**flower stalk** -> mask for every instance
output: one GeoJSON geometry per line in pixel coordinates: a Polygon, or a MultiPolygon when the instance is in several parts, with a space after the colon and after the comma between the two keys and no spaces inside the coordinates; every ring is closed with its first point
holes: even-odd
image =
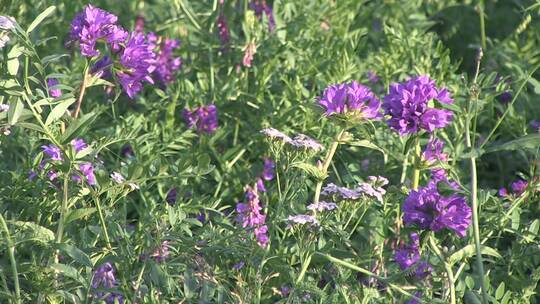
{"type": "Polygon", "coordinates": [[[15,256],[15,246],[11,238],[9,230],[5,220],[2,214],[0,212],[0,223],[5,234],[5,239],[7,244],[8,250],[8,254],[11,266],[13,278],[14,287],[15,291],[15,303],[21,303],[20,288],[18,274],[17,266],[15,256]]]}
{"type": "Polygon", "coordinates": [[[88,64],[87,64],[84,69],[82,82],[81,84],[79,96],[77,102],[75,111],[73,115],[73,116],[76,120],[78,116],[79,115],[82,102],[86,89],[89,76],[89,71],[88,64]]]}
{"type": "MultiPolygon", "coordinates": [[[[326,175],[331,162],[339,144],[345,132],[345,130],[343,127],[338,133],[335,139],[327,153],[327,154],[322,165],[322,166],[321,170],[324,176],[326,175]]],[[[320,198],[321,191],[324,180],[322,179],[317,182],[313,203],[318,203],[320,198]]]]}
{"type": "Polygon", "coordinates": [[[434,238],[432,234],[429,238],[429,242],[432,249],[439,258],[444,265],[446,273],[447,273],[448,281],[450,296],[450,303],[452,304],[456,304],[456,295],[454,281],[454,274],[452,268],[452,267],[446,260],[444,256],[438,247],[437,243],[436,243],[434,238]]]}

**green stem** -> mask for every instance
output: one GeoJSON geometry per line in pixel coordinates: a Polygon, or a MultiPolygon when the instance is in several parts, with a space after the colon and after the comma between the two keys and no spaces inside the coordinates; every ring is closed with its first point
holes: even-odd
{"type": "Polygon", "coordinates": [[[76,109],[73,115],[74,118],[76,119],[78,116],[79,115],[82,102],[85,92],[87,85],[89,68],[87,63],[84,69],[83,76],[83,77],[80,89],[80,91],[76,106],[76,109]]]}
{"type": "Polygon", "coordinates": [[[444,265],[448,278],[448,282],[450,294],[450,303],[452,304],[456,304],[456,295],[454,283],[454,276],[453,272],[452,267],[449,263],[447,263],[445,258],[444,256],[439,249],[437,244],[436,243],[434,238],[432,234],[429,238],[429,241],[432,249],[439,258],[444,265]]]}
{"type": "Polygon", "coordinates": [[[482,49],[486,50],[487,49],[486,40],[485,18],[484,13],[484,2],[485,1],[481,0],[478,6],[478,10],[479,16],[480,25],[481,43],[482,49]]]}
{"type": "MultiPolygon", "coordinates": [[[[341,129],[338,133],[335,139],[327,153],[327,154],[321,168],[323,175],[326,175],[328,171],[328,168],[336,151],[340,141],[345,131],[345,129],[341,129]]],[[[324,180],[319,180],[317,183],[314,197],[313,202],[314,203],[318,203],[320,198],[321,191],[324,180]]]]}
{"type": "Polygon", "coordinates": [[[60,212],[60,216],[58,224],[55,242],[58,244],[62,242],[64,228],[65,216],[66,211],[67,213],[68,197],[68,190],[69,192],[68,186],[69,182],[68,178],[64,178],[63,189],[63,196],[61,208],[60,212]]]}
{"type": "Polygon", "coordinates": [[[15,246],[12,241],[8,227],[2,214],[0,212],[0,222],[4,231],[6,235],[6,241],[8,249],[8,253],[11,266],[14,284],[15,292],[15,303],[21,303],[20,289],[17,266],[15,256],[15,246]]]}
{"type": "Polygon", "coordinates": [[[108,248],[109,249],[113,248],[111,246],[109,237],[102,210],[99,198],[96,195],[94,198],[96,205],[100,221],[101,226],[102,226],[103,233],[105,240],[107,249],[108,248]]]}
{"type": "MultiPolygon", "coordinates": [[[[476,158],[473,153],[471,153],[470,162],[471,196],[473,231],[476,255],[476,262],[481,284],[482,298],[484,303],[489,303],[489,298],[487,292],[487,286],[485,280],[485,274],[483,265],[482,250],[480,239],[478,206],[477,195],[477,175],[476,158]]],[[[472,138],[470,130],[471,126],[471,118],[472,106],[475,109],[474,114],[476,114],[476,109],[479,92],[477,86],[477,79],[479,74],[481,58],[483,54],[481,49],[480,49],[477,57],[476,70],[475,76],[473,82],[472,95],[468,107],[466,125],[466,147],[472,151],[473,147],[472,142],[472,138]]]]}
{"type": "Polygon", "coordinates": [[[413,182],[412,186],[413,190],[417,190],[419,185],[420,177],[420,166],[421,148],[419,142],[419,137],[416,138],[415,148],[414,161],[413,182]]]}

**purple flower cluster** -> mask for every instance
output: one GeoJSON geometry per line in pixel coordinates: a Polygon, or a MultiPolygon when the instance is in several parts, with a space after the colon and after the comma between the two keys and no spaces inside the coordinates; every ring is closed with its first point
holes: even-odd
{"type": "Polygon", "coordinates": [[[236,210],[238,214],[237,221],[241,224],[243,228],[251,228],[257,240],[258,244],[262,247],[266,247],[269,241],[267,234],[268,228],[265,224],[266,217],[267,216],[261,213],[261,209],[257,184],[253,188],[248,186],[245,193],[245,202],[239,202],[236,206],[236,210]]]}
{"type": "Polygon", "coordinates": [[[395,259],[401,270],[405,270],[413,268],[413,276],[418,279],[423,279],[429,275],[432,270],[432,266],[427,262],[420,259],[420,254],[419,250],[420,246],[419,237],[417,233],[411,233],[409,237],[411,242],[407,244],[402,243],[396,251],[395,254],[395,259]]]}
{"type": "Polygon", "coordinates": [[[331,203],[322,201],[315,203],[313,203],[307,206],[308,211],[309,210],[321,212],[326,210],[329,211],[333,210],[337,208],[337,206],[335,203],[331,203]]]}
{"type": "Polygon", "coordinates": [[[344,200],[356,200],[364,196],[376,198],[379,202],[383,202],[383,195],[387,192],[383,187],[387,185],[389,181],[385,178],[380,176],[368,176],[368,182],[359,183],[357,187],[352,189],[345,187],[341,187],[331,183],[325,186],[322,190],[321,194],[326,196],[330,196],[334,195],[344,200]]]}
{"type": "Polygon", "coordinates": [[[299,214],[301,215],[292,215],[288,217],[288,221],[289,221],[291,226],[294,225],[300,225],[309,224],[314,226],[318,226],[319,224],[318,220],[313,216],[311,215],[299,214]]]}
{"type": "Polygon", "coordinates": [[[54,98],[57,98],[61,96],[62,95],[62,91],[59,89],[57,89],[51,88],[59,84],[58,80],[54,78],[49,78],[47,81],[47,85],[49,89],[48,91],[50,96],[54,98]]]}
{"type": "Polygon", "coordinates": [[[444,142],[432,136],[429,141],[427,145],[426,145],[422,154],[422,160],[426,162],[428,165],[432,165],[439,161],[443,162],[447,161],[448,156],[445,152],[443,154],[444,142]]]}
{"type": "Polygon", "coordinates": [[[150,43],[144,34],[133,32],[119,54],[119,60],[121,67],[115,72],[118,79],[124,90],[130,98],[134,98],[135,95],[142,90],[144,80],[145,81],[154,84],[153,80],[150,76],[156,68],[156,55],[154,52],[154,44],[150,43]]]}
{"type": "Polygon", "coordinates": [[[104,300],[107,304],[111,304],[116,303],[115,300],[119,303],[123,303],[123,296],[118,293],[104,293],[101,289],[110,289],[114,288],[118,286],[118,282],[115,276],[115,270],[112,264],[107,262],[97,268],[97,269],[94,273],[92,281],[92,289],[100,289],[100,291],[96,291],[95,294],[99,299],[104,300]]]}
{"type": "Polygon", "coordinates": [[[427,76],[418,76],[401,83],[394,83],[390,85],[390,90],[389,94],[385,96],[382,106],[385,111],[385,115],[389,115],[388,123],[390,127],[399,132],[402,136],[418,132],[422,129],[430,133],[437,128],[444,128],[452,121],[452,112],[447,110],[433,108],[429,107],[429,102],[435,99],[441,103],[450,104],[454,102],[446,88],[439,89],[435,86],[435,82],[427,76]]]}
{"type": "MultiPolygon", "coordinates": [[[[518,179],[520,180],[515,181],[511,184],[511,188],[512,192],[515,196],[521,196],[525,191],[529,185],[529,184],[526,180],[518,179]]],[[[503,187],[504,188],[499,189],[498,194],[501,197],[505,197],[509,195],[509,193],[507,189],[503,187]]]]}
{"type": "Polygon", "coordinates": [[[266,158],[262,161],[264,161],[263,170],[260,177],[257,178],[257,185],[258,189],[262,192],[266,192],[267,191],[265,186],[264,181],[270,181],[274,179],[275,175],[275,169],[276,165],[275,162],[270,159],[266,158]]]}
{"type": "Polygon", "coordinates": [[[293,139],[280,131],[273,128],[266,128],[259,131],[271,140],[277,142],[284,144],[288,144],[295,148],[295,149],[305,151],[320,152],[324,150],[324,146],[315,140],[306,135],[302,134],[297,134],[293,139]]]}
{"type": "Polygon", "coordinates": [[[100,52],[97,48],[96,44],[99,42],[104,42],[108,44],[112,51],[116,51],[128,36],[128,32],[126,31],[120,26],[115,23],[118,21],[118,17],[92,5],[87,5],[83,10],[83,11],[75,16],[71,24],[70,40],[80,43],[81,54],[86,57],[95,57],[100,55],[100,52]]]}
{"type": "Polygon", "coordinates": [[[199,132],[203,132],[209,134],[214,133],[218,126],[217,109],[215,105],[211,104],[212,105],[202,106],[196,108],[191,111],[187,108],[183,110],[183,117],[188,128],[192,128],[196,127],[199,132]]]}
{"type": "Polygon", "coordinates": [[[180,57],[174,57],[173,53],[180,45],[180,41],[176,39],[163,38],[158,36],[153,33],[149,33],[147,36],[150,43],[151,43],[156,54],[155,67],[155,71],[153,72],[153,76],[164,85],[171,83],[174,79],[175,72],[179,70],[182,64],[182,61],[180,57]]]}
{"type": "Polygon", "coordinates": [[[44,145],[40,147],[43,149],[44,154],[45,154],[51,159],[49,160],[58,161],[63,161],[62,152],[59,147],[58,147],[53,144],[48,144],[50,145],[44,145]]]}
{"type": "Polygon", "coordinates": [[[404,223],[409,226],[414,225],[421,229],[429,229],[436,232],[446,228],[455,231],[458,236],[463,237],[466,235],[466,231],[471,222],[471,209],[466,202],[465,197],[454,194],[448,197],[445,197],[439,193],[435,182],[430,182],[427,186],[419,188],[418,190],[412,190],[407,198],[406,198],[402,207],[404,223]]]}
{"type": "Polygon", "coordinates": [[[217,20],[217,27],[219,32],[219,36],[221,43],[222,46],[224,47],[229,44],[230,40],[230,33],[228,25],[227,20],[223,12],[221,12],[218,17],[217,20]]]}
{"type": "Polygon", "coordinates": [[[383,115],[379,112],[381,104],[380,101],[376,98],[371,89],[352,80],[351,82],[332,85],[326,88],[321,97],[319,98],[318,103],[325,111],[325,115],[329,116],[334,115],[346,115],[351,116],[358,120],[380,119],[383,115]]]}
{"type": "Polygon", "coordinates": [[[255,16],[260,19],[262,18],[263,14],[263,13],[267,16],[269,29],[271,32],[275,27],[275,20],[274,20],[272,8],[267,4],[266,0],[254,0],[249,3],[249,8],[253,10],[255,12],[255,16]]]}

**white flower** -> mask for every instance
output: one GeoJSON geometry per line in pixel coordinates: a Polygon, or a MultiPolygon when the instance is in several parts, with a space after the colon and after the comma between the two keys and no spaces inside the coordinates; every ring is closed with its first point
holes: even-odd
{"type": "Polygon", "coordinates": [[[113,172],[110,176],[116,183],[120,184],[125,182],[125,178],[119,173],[117,172],[113,172]]]}

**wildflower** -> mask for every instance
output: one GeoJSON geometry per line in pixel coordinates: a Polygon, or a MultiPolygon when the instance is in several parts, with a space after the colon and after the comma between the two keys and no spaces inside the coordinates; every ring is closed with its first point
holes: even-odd
{"type": "Polygon", "coordinates": [[[245,193],[246,203],[241,202],[237,203],[236,208],[236,212],[238,213],[237,220],[241,224],[243,228],[250,227],[248,228],[253,228],[253,232],[258,242],[261,247],[265,247],[269,241],[267,234],[268,229],[266,225],[265,226],[266,215],[262,214],[258,192],[258,188],[256,185],[253,188],[248,186],[245,193]]]}
{"type": "Polygon", "coordinates": [[[416,225],[421,229],[430,229],[436,232],[446,228],[453,230],[458,236],[463,237],[466,235],[466,231],[471,221],[471,210],[464,197],[455,194],[448,197],[442,196],[437,189],[436,183],[430,182],[426,187],[422,187],[417,190],[412,190],[409,195],[405,200],[402,209],[404,216],[403,218],[406,225],[416,225]]]}
{"type": "Polygon", "coordinates": [[[447,154],[442,152],[444,146],[444,142],[436,138],[432,137],[429,141],[427,145],[426,145],[422,154],[422,158],[427,164],[432,165],[438,161],[445,162],[447,159],[447,154]]]}
{"type": "Polygon", "coordinates": [[[150,76],[156,68],[156,55],[153,50],[154,45],[148,42],[147,38],[142,33],[132,33],[129,39],[125,45],[120,51],[119,60],[121,67],[116,73],[118,79],[124,90],[130,98],[134,98],[137,93],[142,90],[142,85],[143,81],[153,84],[153,80],[150,76]]]}
{"type": "Polygon", "coordinates": [[[169,205],[173,206],[176,202],[177,196],[177,189],[175,188],[171,188],[168,192],[166,197],[166,201],[169,205]]]}
{"type": "Polygon", "coordinates": [[[534,129],[539,133],[540,133],[540,121],[534,120],[530,122],[531,127],[534,129]]]}
{"type": "Polygon", "coordinates": [[[155,65],[155,70],[152,75],[160,82],[165,85],[169,84],[174,80],[174,76],[175,72],[179,70],[182,64],[182,61],[180,57],[174,57],[173,52],[176,49],[180,46],[180,41],[176,39],[172,39],[160,37],[152,33],[147,36],[150,44],[154,45],[154,50],[156,54],[155,65]]]}
{"type": "Polygon", "coordinates": [[[351,116],[359,120],[379,119],[383,116],[379,112],[380,106],[380,102],[369,88],[360,84],[353,80],[352,82],[333,85],[327,87],[318,101],[318,103],[325,111],[325,116],[338,115],[344,115],[351,116]]]}
{"type": "Polygon", "coordinates": [[[401,244],[400,248],[396,250],[395,255],[395,259],[397,263],[402,270],[405,270],[416,264],[420,260],[419,245],[419,237],[417,233],[411,233],[410,236],[411,243],[407,244],[401,244]]]}
{"type": "Polygon", "coordinates": [[[507,104],[511,102],[513,98],[512,94],[510,91],[506,90],[496,97],[498,101],[504,104],[507,104]]]}
{"type": "Polygon", "coordinates": [[[315,140],[306,135],[302,134],[298,134],[290,143],[290,144],[299,149],[312,150],[316,152],[319,152],[324,150],[324,146],[323,146],[315,140]]]}
{"type": "Polygon", "coordinates": [[[0,104],[0,114],[1,112],[5,112],[9,111],[10,106],[7,104],[0,104]]]}
{"type": "Polygon", "coordinates": [[[47,81],[47,83],[49,90],[48,90],[51,97],[56,98],[60,97],[62,95],[62,91],[59,89],[55,89],[51,88],[59,84],[58,80],[54,78],[49,78],[47,81]]]}
{"type": "Polygon", "coordinates": [[[112,78],[111,69],[113,63],[111,59],[107,54],[106,56],[104,56],[95,63],[92,67],[90,71],[91,74],[98,78],[108,79],[112,78]]]}
{"type": "Polygon", "coordinates": [[[373,84],[377,83],[379,80],[379,78],[375,71],[370,70],[370,71],[367,72],[367,77],[369,81],[373,84]]]}
{"type": "Polygon", "coordinates": [[[94,168],[92,164],[87,162],[88,163],[83,163],[79,165],[79,169],[84,176],[86,180],[89,185],[96,185],[96,179],[94,173],[94,168]]]}
{"type": "Polygon", "coordinates": [[[416,265],[416,268],[414,272],[414,276],[419,279],[423,279],[427,277],[433,270],[433,268],[428,262],[420,260],[416,265]]]}
{"type": "Polygon", "coordinates": [[[286,143],[291,143],[292,141],[292,139],[291,138],[280,131],[277,130],[273,128],[264,128],[266,129],[262,129],[260,132],[271,139],[280,141],[286,143]]]}
{"type": "Polygon", "coordinates": [[[56,171],[52,170],[51,170],[47,173],[47,177],[48,177],[50,181],[53,181],[58,178],[58,173],[56,171]]]}
{"type": "Polygon", "coordinates": [[[135,20],[135,24],[134,31],[137,32],[144,32],[144,28],[145,20],[144,16],[140,15],[137,15],[135,20]]]}
{"type": "Polygon", "coordinates": [[[361,197],[361,193],[355,189],[350,189],[345,187],[341,187],[336,185],[332,183],[330,183],[325,186],[322,190],[321,194],[327,196],[333,195],[337,195],[341,197],[342,199],[346,199],[355,200],[361,197]]]}
{"type": "Polygon", "coordinates": [[[1,30],[5,30],[7,31],[13,29],[15,25],[15,20],[12,18],[14,17],[4,16],[0,16],[0,28],[1,30]]]}
{"type": "Polygon", "coordinates": [[[528,182],[520,179],[512,183],[511,186],[513,193],[514,193],[518,196],[519,196],[525,191],[528,186],[528,182]]]}
{"type": "Polygon", "coordinates": [[[227,22],[227,20],[222,11],[218,16],[217,21],[217,27],[219,32],[219,36],[221,43],[222,47],[223,46],[227,45],[230,41],[230,34],[227,22]]]}
{"type": "Polygon", "coordinates": [[[122,146],[120,153],[123,157],[134,158],[135,156],[132,146],[129,144],[124,144],[126,145],[122,146]]]}
{"type": "Polygon", "coordinates": [[[270,31],[272,31],[275,27],[275,21],[273,15],[272,8],[267,4],[266,0],[254,0],[256,1],[251,1],[249,4],[250,9],[251,9],[255,12],[255,16],[259,19],[261,19],[263,15],[263,13],[267,16],[268,20],[268,26],[270,31]]]}
{"type": "Polygon", "coordinates": [[[83,11],[75,16],[71,24],[71,28],[70,37],[71,41],[79,42],[81,49],[81,54],[86,57],[95,57],[100,55],[100,51],[95,48],[98,41],[106,42],[113,51],[117,51],[120,44],[124,42],[128,35],[128,33],[121,27],[116,24],[118,17],[108,12],[90,5],[86,5],[83,11]]]}
{"type": "Polygon", "coordinates": [[[322,201],[321,201],[317,203],[313,203],[307,206],[307,209],[312,211],[314,210],[320,212],[327,210],[329,211],[337,208],[337,205],[334,203],[330,203],[322,201]]]}
{"type": "Polygon", "coordinates": [[[504,187],[503,187],[499,189],[498,192],[499,197],[503,197],[508,196],[508,190],[504,187]]]}
{"type": "MultiPolygon", "coordinates": [[[[115,276],[115,270],[112,264],[108,262],[106,262],[97,269],[94,273],[92,281],[92,288],[97,289],[110,289],[114,288],[119,284],[115,276]]],[[[119,303],[123,303],[123,298],[121,294],[117,293],[111,293],[107,295],[102,291],[97,291],[96,296],[101,299],[104,299],[107,304],[111,304],[116,303],[115,300],[119,303]]]]}
{"type": "Polygon", "coordinates": [[[169,245],[168,241],[163,241],[161,245],[162,246],[157,247],[154,251],[150,256],[155,258],[156,260],[156,262],[160,263],[164,261],[169,255],[170,254],[169,249],[169,245]]]}
{"type": "Polygon", "coordinates": [[[288,221],[294,224],[298,224],[302,225],[304,224],[319,225],[319,223],[315,217],[311,215],[306,215],[302,214],[300,215],[293,215],[288,217],[288,221]]]}
{"type": "Polygon", "coordinates": [[[232,269],[237,271],[243,268],[245,264],[245,262],[241,261],[240,262],[234,265],[233,265],[232,269]]]}
{"type": "Polygon", "coordinates": [[[184,109],[183,116],[188,128],[196,127],[199,132],[203,132],[209,134],[214,133],[218,126],[217,109],[215,105],[211,104],[212,105],[198,107],[192,111],[187,110],[189,109],[184,109]]]}
{"type": "Polygon", "coordinates": [[[267,192],[267,190],[264,184],[264,180],[260,178],[257,178],[257,182],[256,182],[258,190],[260,190],[262,192],[267,192]]]}
{"type": "Polygon", "coordinates": [[[446,88],[439,89],[435,87],[435,83],[427,76],[419,76],[411,78],[407,81],[402,83],[394,83],[390,85],[390,93],[384,97],[384,101],[382,106],[386,115],[390,116],[388,123],[390,127],[399,132],[400,136],[418,132],[423,129],[430,133],[437,128],[444,128],[449,124],[452,118],[452,112],[442,109],[429,108],[428,102],[436,98],[440,103],[449,104],[454,102],[446,88]]]}
{"type": "Polygon", "coordinates": [[[257,46],[256,46],[255,42],[249,42],[244,48],[244,55],[243,60],[242,62],[245,67],[251,67],[253,57],[257,50],[257,46]]]}
{"type": "Polygon", "coordinates": [[[270,159],[266,158],[264,160],[264,166],[262,175],[263,179],[268,181],[272,180],[275,176],[275,169],[276,165],[275,162],[270,159]]]}
{"type": "Polygon", "coordinates": [[[119,184],[121,184],[125,182],[126,181],[124,177],[120,173],[116,172],[113,172],[110,176],[112,180],[119,184]]]}
{"type": "Polygon", "coordinates": [[[63,160],[62,153],[59,147],[58,147],[53,144],[49,144],[48,146],[46,145],[41,146],[41,147],[43,150],[43,152],[49,156],[51,160],[60,161],[62,161],[63,160]]]}
{"type": "Polygon", "coordinates": [[[31,170],[29,172],[28,180],[31,181],[37,177],[37,173],[35,171],[31,170]]]}
{"type": "Polygon", "coordinates": [[[79,152],[87,148],[88,146],[82,139],[76,138],[71,141],[71,145],[72,145],[76,152],[79,152]]]}

